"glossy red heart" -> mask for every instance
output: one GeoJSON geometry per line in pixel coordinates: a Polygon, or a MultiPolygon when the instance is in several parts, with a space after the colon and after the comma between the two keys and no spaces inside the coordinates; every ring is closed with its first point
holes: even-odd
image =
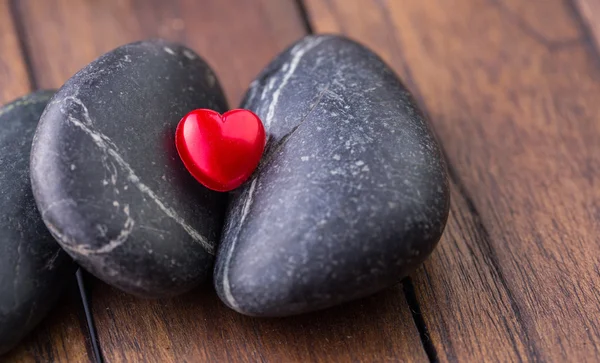
{"type": "Polygon", "coordinates": [[[232,190],[238,187],[249,178],[258,165],[264,149],[266,137],[263,125],[259,117],[250,111],[241,109],[231,110],[222,115],[215,111],[207,109],[197,109],[187,114],[180,122],[177,127],[175,141],[178,152],[184,164],[190,173],[201,183],[209,189],[223,192],[232,190]]]}

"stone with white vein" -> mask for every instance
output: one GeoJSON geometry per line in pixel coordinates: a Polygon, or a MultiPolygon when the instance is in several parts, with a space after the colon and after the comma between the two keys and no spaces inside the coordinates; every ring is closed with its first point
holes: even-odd
{"type": "Polygon", "coordinates": [[[449,195],[445,163],[440,148],[410,94],[393,72],[372,52],[355,42],[337,36],[308,36],[298,42],[273,61],[251,86],[242,107],[251,109],[263,119],[269,138],[265,155],[254,177],[233,193],[217,258],[214,281],[220,298],[230,307],[244,314],[258,316],[285,316],[321,309],[369,295],[393,285],[416,268],[431,252],[440,238],[448,215],[449,195]]]}
{"type": "Polygon", "coordinates": [[[54,305],[68,280],[74,277],[74,265],[69,257],[62,250],[46,228],[35,205],[29,178],[29,159],[32,139],[39,119],[53,92],[41,91],[26,96],[0,108],[0,208],[2,215],[0,219],[0,356],[12,348],[43,318],[54,305]]]}
{"type": "Polygon", "coordinates": [[[172,296],[189,290],[209,277],[214,261],[215,247],[221,228],[226,200],[225,195],[210,191],[199,184],[187,172],[175,149],[174,137],[177,124],[186,113],[197,108],[211,108],[223,113],[227,108],[225,98],[213,72],[205,62],[191,50],[175,43],[159,40],[128,44],[103,55],[69,79],[52,100],[41,119],[32,148],[31,175],[35,198],[48,228],[66,251],[82,266],[101,279],[127,292],[146,297],[172,296]]]}

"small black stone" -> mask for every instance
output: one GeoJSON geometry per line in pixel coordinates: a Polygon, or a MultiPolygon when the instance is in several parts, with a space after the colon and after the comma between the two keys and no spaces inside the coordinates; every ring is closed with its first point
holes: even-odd
{"type": "Polygon", "coordinates": [[[355,42],[337,36],[310,36],[301,40],[274,60],[251,86],[242,107],[253,110],[264,121],[269,137],[266,153],[254,177],[233,194],[216,263],[215,284],[221,299],[230,307],[244,314],[259,316],[286,316],[324,308],[369,295],[393,285],[416,268],[431,252],[441,237],[449,211],[449,192],[445,163],[438,144],[410,94],[390,68],[372,52],[355,42]]]}
{"type": "Polygon", "coordinates": [[[5,353],[19,342],[47,313],[54,304],[62,291],[65,284],[73,275],[74,265],[69,257],[59,246],[46,228],[35,205],[29,177],[29,159],[31,144],[37,123],[47,103],[54,93],[50,91],[40,91],[19,99],[5,106],[0,109],[0,209],[2,213],[0,220],[0,355],[5,353]]]}
{"type": "Polygon", "coordinates": [[[82,266],[101,279],[127,292],[146,297],[171,296],[189,290],[208,278],[214,262],[215,245],[219,237],[226,202],[224,194],[209,191],[192,178],[177,155],[174,140],[176,125],[185,114],[196,108],[210,108],[223,113],[227,108],[226,100],[214,73],[204,61],[191,50],[175,43],[159,40],[151,40],[124,45],[100,57],[75,75],[59,90],[44,112],[33,143],[31,165],[31,176],[35,199],[49,229],[65,250],[82,266]]]}

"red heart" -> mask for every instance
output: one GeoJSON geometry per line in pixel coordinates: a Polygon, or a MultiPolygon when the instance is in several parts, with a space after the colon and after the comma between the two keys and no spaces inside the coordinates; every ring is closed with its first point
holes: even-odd
{"type": "Polygon", "coordinates": [[[175,141],[178,152],[184,164],[190,173],[201,183],[209,189],[223,192],[232,190],[238,187],[249,178],[258,165],[264,149],[266,137],[263,125],[259,117],[250,111],[241,109],[228,111],[222,115],[215,111],[207,109],[197,109],[187,114],[180,122],[177,127],[175,141]]]}

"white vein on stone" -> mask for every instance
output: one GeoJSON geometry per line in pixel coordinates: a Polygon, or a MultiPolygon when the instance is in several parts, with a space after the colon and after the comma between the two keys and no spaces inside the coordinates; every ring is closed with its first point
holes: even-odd
{"type": "MultiPolygon", "coordinates": [[[[84,120],[82,121],[70,115],[66,118],[70,123],[85,132],[93,140],[97,147],[110,156],[126,173],[126,179],[130,182],[140,191],[148,197],[169,217],[182,227],[194,241],[198,242],[209,254],[214,254],[214,245],[192,227],[186,223],[182,217],[177,214],[174,210],[163,203],[156,194],[145,184],[141,181],[132,168],[122,157],[118,152],[113,142],[105,135],[98,131],[91,128],[93,123],[90,116],[87,108],[80,99],[73,97],[65,97],[64,102],[70,100],[82,107],[84,120]]],[[[126,241],[133,227],[133,220],[127,220],[122,231],[117,238],[102,248],[90,252],[101,253],[110,251],[126,241]]],[[[128,211],[127,212],[128,218],[130,219],[128,211]]]]}
{"type": "Polygon", "coordinates": [[[58,205],[63,204],[67,204],[67,203],[76,205],[76,202],[72,199],[68,198],[64,198],[53,202],[49,204],[46,208],[41,211],[42,218],[43,217],[52,209],[58,205]]]}
{"type": "Polygon", "coordinates": [[[327,38],[320,37],[315,39],[309,39],[305,42],[299,44],[293,48],[291,52],[292,58],[289,63],[289,67],[283,76],[281,82],[277,88],[273,93],[271,101],[268,108],[267,115],[265,119],[265,128],[268,128],[272,123],[276,107],[278,103],[281,92],[287,84],[294,73],[304,55],[327,38]]]}
{"type": "MultiPolygon", "coordinates": [[[[282,77],[282,81],[273,92],[265,120],[264,126],[267,131],[272,123],[276,108],[282,91],[293,75],[304,55],[327,38],[320,37],[316,39],[312,38],[295,46],[291,51],[292,59],[281,67],[281,70],[285,72],[282,77]]],[[[223,265],[223,288],[224,296],[230,306],[235,309],[240,309],[231,292],[231,286],[229,280],[229,267],[231,258],[241,230],[254,200],[254,194],[258,177],[257,175],[252,181],[241,211],[241,215],[237,232],[227,252],[226,260],[223,265]]],[[[275,82],[272,78],[261,94],[261,101],[264,97],[273,87],[275,82]]],[[[250,100],[254,98],[255,92],[254,88],[255,82],[251,86],[252,92],[250,100]]]]}
{"type": "Polygon", "coordinates": [[[249,90],[248,95],[246,103],[245,101],[246,106],[248,105],[252,105],[254,100],[255,94],[256,96],[256,91],[258,87],[259,83],[255,80],[249,85],[249,90]]]}
{"type": "Polygon", "coordinates": [[[124,205],[123,211],[126,216],[126,220],[122,229],[117,237],[111,240],[106,244],[100,248],[93,251],[96,253],[107,253],[112,251],[126,242],[134,227],[135,221],[131,218],[130,214],[129,205],[124,205]]]}
{"type": "Polygon", "coordinates": [[[249,212],[251,206],[253,202],[253,198],[256,185],[258,179],[254,178],[251,183],[246,199],[242,208],[240,220],[238,228],[236,235],[228,249],[225,262],[223,265],[223,289],[225,298],[231,307],[237,310],[238,306],[231,292],[231,288],[229,280],[229,267],[231,259],[233,254],[234,248],[238,239],[241,229],[249,212]]]}
{"type": "Polygon", "coordinates": [[[80,245],[73,242],[71,238],[63,234],[52,224],[46,222],[46,226],[54,238],[63,242],[62,246],[64,250],[69,251],[75,252],[79,255],[88,255],[92,254],[96,251],[86,246],[80,245]]]}
{"type": "Polygon", "coordinates": [[[55,267],[54,265],[59,255],[61,254],[62,250],[63,249],[59,248],[57,250],[48,261],[45,266],[46,271],[47,270],[51,270],[55,267]]]}

